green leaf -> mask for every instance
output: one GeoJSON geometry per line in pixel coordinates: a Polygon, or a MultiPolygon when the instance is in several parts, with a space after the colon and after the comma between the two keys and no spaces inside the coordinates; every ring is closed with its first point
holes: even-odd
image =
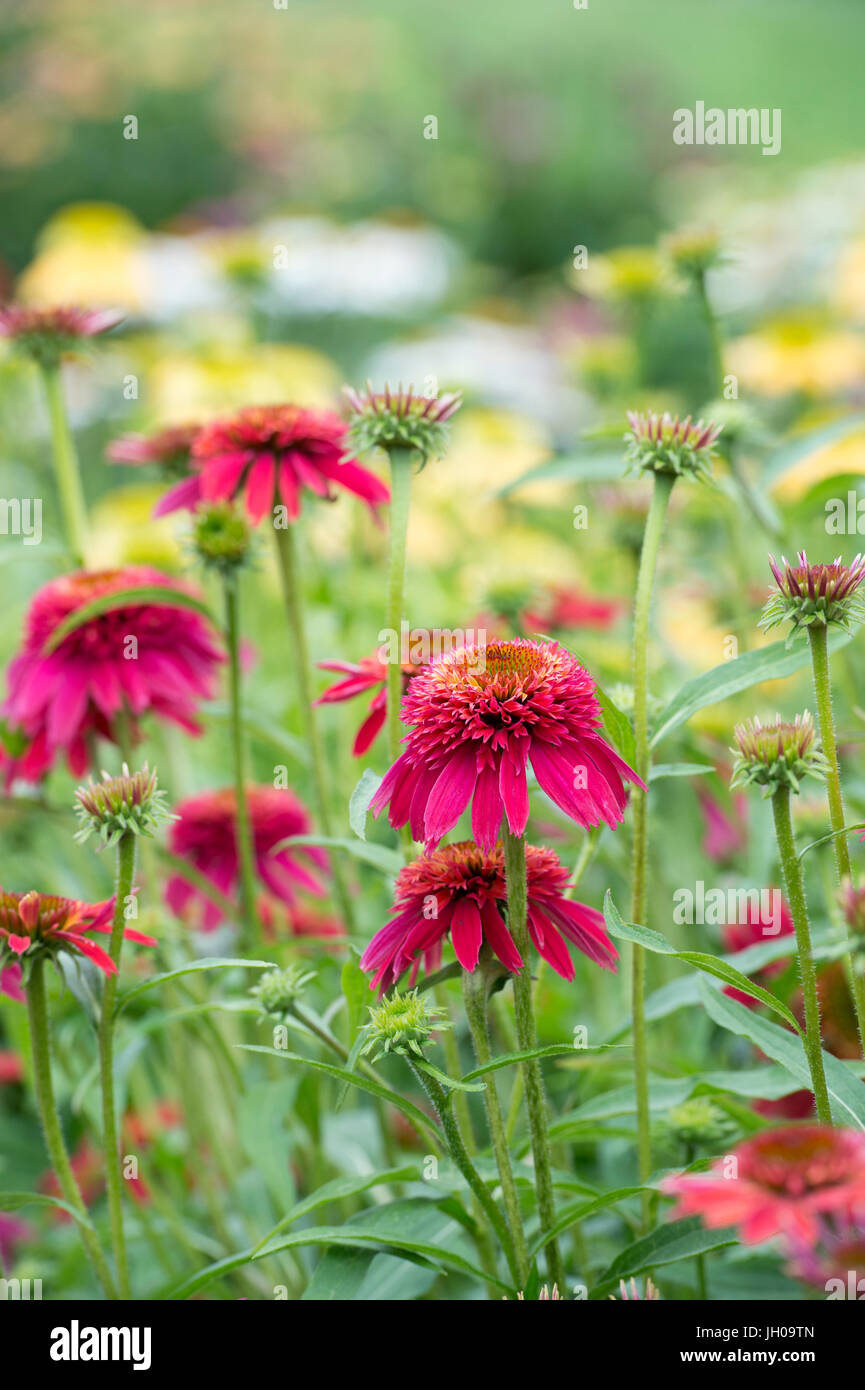
{"type": "Polygon", "coordinates": [[[442,1139],[438,1126],[428,1115],[399,1093],[375,1081],[363,1073],[350,1072],[345,1068],[300,1055],[261,1045],[238,1044],[241,1050],[268,1054],[296,1064],[311,1068],[342,1081],[346,1081],[392,1105],[421,1127],[438,1142],[442,1139]]]}
{"type": "Polygon", "coordinates": [[[363,773],[351,794],[349,802],[349,824],[355,835],[363,842],[366,838],[366,824],[370,802],[384,779],[368,767],[363,773]]]}
{"type": "Polygon", "coordinates": [[[812,430],[796,434],[767,455],[764,461],[764,481],[774,486],[789,472],[804,459],[828,446],[861,430],[865,424],[865,417],[853,416],[823,424],[812,430]]]}
{"type": "Polygon", "coordinates": [[[636,761],[636,746],[634,733],[630,720],[615,704],[600,686],[596,685],[596,693],[601,706],[604,726],[616,749],[628,764],[633,767],[636,761]]]}
{"type": "Polygon", "coordinates": [[[46,656],[55,650],[69,634],[85,623],[106,613],[122,608],[154,604],[166,607],[182,607],[196,612],[218,628],[212,612],[203,601],[183,591],[157,585],[149,585],[128,588],[103,595],[76,609],[54,628],[45,643],[42,654],[46,656]]]}
{"type": "Polygon", "coordinates": [[[713,765],[681,762],[682,763],[654,764],[649,771],[649,781],[652,782],[671,778],[696,776],[714,771],[713,765]]]}
{"type": "Polygon", "coordinates": [[[292,1208],[268,1234],[254,1248],[252,1253],[256,1254],[270,1241],[295,1222],[320,1207],[367,1191],[372,1188],[395,1183],[420,1181],[423,1175],[420,1165],[414,1164],[364,1175],[339,1177],[327,1182],[292,1208]]]}
{"type": "Polygon", "coordinates": [[[737,1243],[734,1233],[725,1229],[706,1230],[697,1216],[689,1218],[662,1225],[630,1245],[618,1254],[591,1292],[592,1299],[606,1296],[623,1279],[628,1279],[641,1273],[729,1246],[737,1243]]]}
{"type": "Polygon", "coordinates": [[[451,1090],[458,1090],[466,1092],[482,1092],[485,1088],[485,1083],[473,1084],[460,1080],[451,1077],[428,1061],[416,1058],[414,1065],[436,1079],[444,1087],[451,1090]]]}
{"type": "Polygon", "coordinates": [[[367,863],[378,869],[389,877],[396,877],[405,862],[399,852],[379,844],[362,840],[314,835],[300,835],[289,837],[275,845],[271,852],[276,853],[283,849],[300,845],[312,845],[332,849],[342,849],[357,859],[367,863]]]}
{"type": "Polygon", "coordinates": [[[572,1056],[576,1051],[580,1056],[602,1051],[609,1050],[609,1045],[605,1044],[594,1047],[579,1048],[572,1043],[545,1045],[526,1051],[499,1055],[489,1062],[471,1071],[463,1076],[462,1081],[468,1082],[497,1070],[531,1060],[564,1055],[572,1056]]]}
{"type": "Polygon", "coordinates": [[[62,1210],[71,1217],[80,1225],[92,1231],[95,1230],[89,1217],[64,1200],[46,1194],[29,1192],[0,1192],[0,1211],[15,1211],[29,1205],[51,1206],[62,1210]]]}
{"type": "Polygon", "coordinates": [[[217,958],[202,958],[175,969],[152,977],[129,990],[118,1001],[115,1017],[135,998],[165,983],[189,974],[205,971],[227,969],[274,969],[274,962],[235,958],[215,957],[217,958]]]}
{"type": "MultiPolygon", "coordinates": [[[[778,641],[720,664],[687,682],[670,702],[658,718],[652,733],[651,743],[653,748],[670,732],[689,720],[699,709],[719,703],[742,691],[764,682],[788,676],[810,664],[810,645],[807,638],[801,638],[789,649],[783,641],[778,641]]],[[[834,651],[851,641],[852,634],[836,628],[829,636],[829,648],[834,651]]]]}
{"type": "Polygon", "coordinates": [[[352,951],[342,967],[341,976],[341,983],[343,994],[346,1000],[350,1034],[354,1034],[359,1027],[364,1016],[371,996],[369,981],[360,967],[357,955],[352,951]]]}
{"type": "Polygon", "coordinates": [[[654,1191],[650,1187],[638,1185],[616,1189],[600,1195],[587,1202],[579,1202],[562,1209],[552,1227],[537,1238],[529,1248],[529,1258],[533,1259],[544,1247],[551,1237],[555,1237],[565,1232],[575,1223],[583,1220],[599,1211],[647,1191],[654,1191]]]}
{"type": "Polygon", "coordinates": [[[611,450],[607,444],[602,448],[586,448],[584,453],[555,457],[531,469],[499,490],[496,496],[505,496],[525,485],[537,482],[590,481],[609,481],[622,478],[625,468],[621,448],[611,450]]]}
{"type": "Polygon", "coordinates": [[[692,966],[702,972],[713,976],[757,999],[781,1017],[798,1033],[800,1029],[798,1022],[784,1003],[769,991],[756,984],[725,960],[705,953],[675,950],[660,934],[648,929],[624,922],[614,904],[609,890],[606,891],[604,906],[605,920],[611,935],[633,941],[656,953],[672,956],[692,966]]]}
{"type": "MultiPolygon", "coordinates": [[[[812,1089],[811,1077],[804,1046],[800,1038],[793,1035],[723,994],[703,980],[700,989],[701,999],[707,1011],[715,1022],[734,1034],[747,1037],[765,1054],[785,1068],[801,1087],[812,1089]]],[[[823,1063],[833,1116],[844,1124],[852,1124],[865,1132],[865,1084],[840,1060],[823,1051],[823,1063]]]]}

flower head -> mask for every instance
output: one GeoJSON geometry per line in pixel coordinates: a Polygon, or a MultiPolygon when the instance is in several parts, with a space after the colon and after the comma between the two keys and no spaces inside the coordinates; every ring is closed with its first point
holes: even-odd
{"type": "Polygon", "coordinates": [[[764,796],[773,795],[780,787],[787,787],[798,795],[801,781],[807,775],[824,778],[829,766],[819,747],[812,716],[806,711],[791,722],[778,718],[764,727],[757,718],[737,726],[734,731],[736,747],[731,750],[736,755],[731,786],[756,785],[762,787],[764,796]]]}
{"type": "Polygon", "coordinates": [[[133,739],[139,738],[139,718],[149,712],[194,734],[201,732],[195,718],[200,702],[214,695],[218,664],[224,659],[212,627],[202,615],[170,601],[172,594],[196,596],[190,587],[148,566],[128,566],[119,569],[75,572],[50,582],[35,594],[27,615],[22,649],[8,667],[8,697],[1,711],[19,744],[7,766],[8,773],[36,781],[64,752],[74,775],[81,776],[89,767],[88,742],[93,734],[119,743],[122,723],[128,719],[133,739]],[[165,590],[168,601],[125,599],[78,622],[76,616],[89,605],[140,588],[165,590]]]}
{"type": "Polygon", "coordinates": [[[327,500],[334,500],[333,485],[340,486],[364,500],[373,511],[390,498],[388,488],[373,474],[345,456],[346,426],[333,412],[308,410],[292,404],[246,407],[230,417],[205,425],[197,434],[192,446],[192,465],[199,471],[181,496],[178,488],[159,505],[160,514],[203,500],[213,502],[242,497],[249,520],[256,525],[281,502],[290,521],[300,515],[302,490],[306,489],[327,500]]]}
{"type": "MultiPolygon", "coordinates": [[[[724,948],[729,952],[736,953],[774,937],[794,935],[795,929],[791,913],[778,888],[768,889],[768,899],[771,905],[769,912],[764,911],[766,889],[762,894],[753,896],[748,892],[743,921],[728,922],[723,931],[724,948]]],[[[787,958],[770,963],[754,973],[755,982],[762,984],[784,971],[790,963],[787,958]]],[[[758,1008],[760,1003],[757,998],[731,986],[724,986],[723,993],[750,1008],[758,1008]]]]}
{"type": "Polygon", "coordinates": [[[82,341],[99,335],[116,326],[124,316],[120,311],[89,309],[67,306],[44,308],[21,305],[8,305],[0,308],[0,336],[13,340],[20,349],[43,366],[55,366],[62,357],[81,345],[82,341]]]}
{"type": "Polygon", "coordinates": [[[397,1053],[422,1060],[424,1050],[433,1044],[432,1032],[451,1028],[452,1024],[441,1017],[445,1010],[429,1004],[423,996],[412,990],[403,995],[396,991],[378,1005],[369,1008],[370,1021],[366,1026],[366,1037],[361,1056],[378,1049],[373,1061],[388,1053],[397,1053]]]}
{"type": "Polygon", "coordinates": [[[778,587],[771,592],[760,619],[760,626],[768,630],[787,620],[792,624],[788,638],[788,643],[800,628],[808,628],[814,625],[828,627],[831,623],[846,629],[865,616],[865,604],[859,590],[865,575],[865,556],[859,554],[848,566],[839,557],[829,564],[808,564],[806,552],[800,551],[797,565],[790,565],[782,555],[780,567],[770,554],[769,563],[778,587]]]}
{"type": "Polygon", "coordinates": [[[627,798],[622,779],[642,785],[634,772],[601,736],[601,713],[593,679],[572,655],[556,644],[516,639],[457,648],[436,660],[413,679],[402,704],[402,719],[413,728],[405,737],[405,751],[389,770],[370,804],[377,816],[390,803],[389,821],[395,828],[409,822],[414,837],[434,849],[471,802],[473,837],[483,850],[493,850],[504,814],[513,835],[523,835],[528,819],[527,763],[531,764],[542,790],[570,817],[583,826],[620,824],[627,798]]]}
{"type": "Polygon", "coordinates": [[[261,1009],[264,1014],[283,1019],[290,1014],[296,1001],[308,986],[315,978],[315,972],[306,971],[300,964],[295,962],[282,969],[275,969],[264,972],[255,986],[250,990],[250,994],[256,998],[261,1009]]]}
{"type": "Polygon", "coordinates": [[[664,1181],[663,1189],[680,1197],[676,1216],[700,1215],[706,1227],[738,1226],[741,1241],[755,1244],[778,1234],[813,1244],[819,1234],[818,1217],[830,1212],[845,1214],[865,1213],[865,1133],[809,1123],[761,1131],[737,1146],[729,1157],[721,1160],[707,1173],[684,1174],[664,1181]]]}
{"type": "MultiPolygon", "coordinates": [[[[332,661],[319,663],[320,669],[341,673],[345,678],[326,689],[315,703],[321,705],[346,701],[368,692],[374,692],[367,717],[357,732],[352,751],[355,757],[363,756],[372,745],[386,721],[386,689],[387,665],[384,648],[380,648],[373,656],[362,658],[359,663],[332,661]]],[[[402,682],[404,695],[412,678],[421,670],[421,666],[410,661],[402,664],[402,682]]]]}
{"type": "Polygon", "coordinates": [[[424,465],[430,457],[439,457],[444,453],[448,432],[445,425],[462,405],[461,392],[431,397],[415,395],[411,386],[405,391],[401,385],[393,392],[387,383],[381,393],[374,392],[370,382],[365,393],[360,393],[349,387],[343,388],[352,413],[347,440],[354,453],[363,453],[375,447],[384,449],[403,448],[416,452],[424,465]]]}
{"type": "Polygon", "coordinates": [[[664,473],[676,476],[688,475],[698,480],[710,476],[715,443],[721,432],[721,426],[701,421],[692,424],[690,415],[684,421],[667,413],[640,413],[632,411],[627,413],[630,429],[625,436],[627,447],[625,455],[626,462],[638,471],[664,473]]]}
{"type": "MultiPolygon", "coordinates": [[[[85,957],[107,974],[115,974],[117,968],[111,957],[90,939],[88,932],[111,933],[115,899],[111,899],[94,905],[53,895],[41,894],[35,891],[19,894],[0,888],[0,965],[21,962],[26,976],[27,968],[40,956],[55,956],[62,952],[85,957]]],[[[126,927],[124,938],[154,947],[157,940],[126,927]]]]}
{"type": "MultiPolygon", "coordinates": [[[[476,969],[482,948],[485,943],[507,971],[516,972],[524,965],[507,926],[504,856],[500,845],[486,853],[470,841],[444,846],[400,870],[395,887],[394,916],[372,939],[361,960],[361,969],[374,973],[371,985],[387,991],[409,967],[413,984],[423,958],[428,973],[440,967],[443,942],[449,933],[459,962],[468,972],[476,969]]],[[[537,951],[565,980],[573,979],[575,971],[564,937],[601,967],[616,971],[617,952],[605,930],[602,913],[565,897],[569,874],[553,850],[530,845],[526,847],[529,935],[537,951]]]]}
{"type": "Polygon", "coordinates": [[[191,454],[193,442],[201,427],[197,424],[182,424],[164,428],[148,436],[135,434],[124,435],[109,444],[105,455],[113,462],[128,465],[157,464],[164,476],[173,484],[157,503],[153,514],[156,518],[182,507],[196,505],[199,495],[198,465],[193,462],[191,454]]]}
{"type": "Polygon", "coordinates": [[[665,240],[664,249],[672,264],[680,274],[692,280],[701,280],[709,270],[723,263],[724,257],[718,232],[711,228],[689,228],[672,234],[665,240]]]}
{"type": "Polygon", "coordinates": [[[113,777],[103,771],[103,781],[80,787],[76,790],[76,811],[80,823],[75,838],[83,842],[93,833],[97,834],[110,847],[128,832],[137,835],[150,834],[164,820],[172,818],[165,805],[165,793],[159,789],[156,770],[150,771],[146,762],[141,770],[131,773],[124,762],[121,776],[113,777]]]}
{"type": "MultiPolygon", "coordinates": [[[[307,846],[277,848],[287,838],[308,833],[312,829],[307,811],[290,790],[266,785],[249,785],[247,791],[257,875],[270,894],[279,901],[293,907],[298,887],[320,897],[326,892],[317,872],[327,869],[327,857],[323,849],[307,846]]],[[[240,870],[236,841],[236,802],[233,787],[194,795],[176,805],[177,818],[172,827],[169,839],[170,851],[206,877],[222,895],[231,898],[238,891],[240,870]]],[[[165,896],[170,909],[182,918],[191,914],[204,931],[213,930],[225,917],[220,907],[179,873],[168,880],[165,896]]]]}

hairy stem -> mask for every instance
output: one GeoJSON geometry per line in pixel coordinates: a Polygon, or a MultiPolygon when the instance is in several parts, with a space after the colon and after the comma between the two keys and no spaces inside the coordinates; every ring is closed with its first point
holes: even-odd
{"type": "Polygon", "coordinates": [[[79,468],[77,452],[68,421],[62,387],[61,370],[59,366],[42,365],[41,370],[48,408],[52,438],[54,467],[67,545],[76,566],[83,566],[86,557],[87,515],[79,468]]]}
{"type": "Polygon", "coordinates": [[[260,945],[262,936],[257,906],[254,841],[247,798],[242,715],[242,681],[240,657],[239,598],[236,577],[229,577],[224,583],[226,634],[229,658],[229,698],[230,732],[235,795],[235,827],[240,875],[241,897],[247,934],[252,943],[260,945]]]}

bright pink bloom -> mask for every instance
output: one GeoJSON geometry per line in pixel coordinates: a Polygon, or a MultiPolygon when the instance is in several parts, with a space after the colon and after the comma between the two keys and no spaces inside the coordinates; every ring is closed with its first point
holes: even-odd
{"type": "MultiPolygon", "coordinates": [[[[414,984],[422,957],[428,973],[437,970],[441,962],[442,944],[449,932],[459,962],[467,971],[475,970],[484,941],[508,971],[518,971],[524,964],[507,927],[504,855],[500,844],[487,854],[470,841],[444,846],[400,870],[396,883],[394,907],[396,914],[373,938],[361,959],[361,969],[374,973],[371,985],[387,991],[410,966],[414,984]]],[[[616,970],[617,951],[605,930],[602,913],[565,897],[569,874],[554,852],[546,847],[527,846],[528,917],[529,935],[540,955],[566,980],[574,979],[575,969],[563,936],[604,969],[616,970]]]]}
{"type": "Polygon", "coordinates": [[[584,628],[602,631],[611,629],[624,609],[618,600],[604,599],[572,587],[552,586],[541,603],[526,610],[522,616],[522,624],[527,630],[548,633],[563,629],[584,628]]]}
{"type": "MultiPolygon", "coordinates": [[[[0,888],[0,963],[22,959],[25,955],[42,950],[51,953],[66,951],[83,956],[95,964],[106,974],[117,974],[117,969],[110,956],[92,941],[87,934],[92,931],[110,935],[115,902],[113,898],[94,905],[33,891],[23,894],[14,893],[0,888]]],[[[125,938],[143,945],[156,946],[156,939],[127,927],[123,933],[125,938]]]]}
{"type": "MultiPolygon", "coordinates": [[[[306,845],[275,850],[276,845],[290,837],[308,834],[312,828],[305,808],[290,790],[266,785],[246,787],[258,877],[273,896],[290,907],[294,905],[298,886],[320,897],[327,891],[313,870],[325,871],[328,858],[322,849],[306,845]]],[[[174,809],[179,818],[171,824],[170,850],[205,876],[223,896],[232,898],[239,888],[239,862],[236,844],[236,805],[233,787],[199,794],[177,804],[174,809]]],[[[214,929],[225,917],[220,907],[179,874],[168,879],[165,896],[168,906],[182,918],[193,908],[199,926],[206,931],[214,929]]]]}
{"type": "Polygon", "coordinates": [[[191,460],[192,444],[201,427],[198,423],[166,427],[149,436],[134,434],[122,436],[108,444],[106,455],[112,462],[129,465],[157,464],[168,478],[176,480],[155,506],[153,514],[156,518],[182,507],[194,507],[198,500],[200,488],[199,465],[191,460]]]}
{"type": "Polygon", "coordinates": [[[127,715],[133,739],[137,739],[139,717],[149,712],[196,734],[201,732],[195,718],[200,701],[213,697],[218,663],[224,659],[212,628],[202,616],[186,608],[156,601],[129,602],[89,619],[64,636],[52,651],[46,649],[57,628],[81,607],[115,592],[145,586],[193,595],[193,589],[148,566],[131,566],[107,571],[79,571],[50,582],[35,594],[26,619],[23,648],[8,667],[8,697],[2,711],[13,733],[20,735],[26,745],[9,770],[10,775],[36,781],[63,752],[74,775],[81,776],[89,767],[88,740],[92,734],[118,743],[120,720],[127,715]]]}
{"type": "Polygon", "coordinates": [[[376,476],[351,459],[345,459],[346,425],[333,412],[308,410],[290,404],[274,406],[250,406],[233,416],[202,427],[192,445],[192,466],[201,471],[175,488],[158,504],[160,515],[202,501],[216,501],[243,496],[247,515],[256,525],[281,501],[290,519],[295,521],[300,513],[302,488],[328,500],[334,500],[334,483],[363,499],[372,509],[389,500],[389,490],[376,476]]]}
{"type": "Polygon", "coordinates": [[[4,994],[17,1002],[25,1002],[26,997],[21,985],[21,969],[17,963],[5,966],[0,966],[0,994],[4,994]]]}
{"type": "MultiPolygon", "coordinates": [[[[370,691],[375,691],[368,716],[357,732],[352,750],[354,757],[360,757],[370,748],[385,723],[387,699],[385,685],[388,666],[382,655],[383,648],[378,650],[374,656],[362,658],[359,663],[332,661],[319,663],[320,669],[342,673],[347,679],[338,682],[326,689],[315,703],[321,705],[345,701],[370,691]]],[[[407,690],[410,680],[423,668],[410,662],[402,664],[403,682],[403,694],[407,690]]]]}
{"type": "MultiPolygon", "coordinates": [[[[779,936],[795,935],[795,928],[791,914],[778,889],[770,889],[773,913],[777,909],[778,930],[772,919],[766,920],[761,906],[748,897],[744,923],[727,923],[723,929],[724,946],[727,952],[736,953],[779,936]]],[[[755,982],[763,985],[788,967],[789,959],[785,958],[770,963],[754,973],[755,982]]],[[[723,992],[728,996],[752,1008],[760,1007],[760,1001],[731,986],[725,986],[723,992]]]]}
{"type": "Polygon", "coordinates": [[[720,801],[705,786],[697,785],[697,794],[704,823],[705,833],[702,843],[702,851],[715,862],[723,862],[745,848],[746,841],[747,798],[744,793],[734,793],[731,799],[731,812],[727,811],[720,801]]]}
{"type": "Polygon", "coordinates": [[[526,770],[530,762],[542,790],[570,817],[587,828],[604,822],[613,828],[622,821],[627,796],[622,780],[643,784],[601,735],[601,714],[593,679],[575,658],[557,644],[516,640],[458,648],[435,661],[412,680],[400,711],[405,724],[414,726],[404,739],[405,751],[389,770],[370,804],[376,816],[390,803],[389,821],[395,828],[410,822],[413,837],[433,850],[471,803],[473,837],[484,850],[493,850],[504,814],[513,835],[524,834],[529,812],[526,770]]]}
{"type": "Polygon", "coordinates": [[[663,1181],[662,1190],[680,1196],[675,1217],[699,1215],[708,1228],[735,1225],[743,1243],[757,1243],[778,1235],[813,1246],[819,1235],[819,1217],[832,1212],[844,1217],[865,1214],[865,1133],[810,1123],[763,1131],[741,1143],[733,1151],[734,1167],[728,1158],[720,1160],[709,1172],[684,1174],[663,1181]]]}

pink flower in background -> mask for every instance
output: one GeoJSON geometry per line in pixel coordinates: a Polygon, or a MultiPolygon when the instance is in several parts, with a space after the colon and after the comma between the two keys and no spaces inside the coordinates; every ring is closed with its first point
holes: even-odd
{"type": "MultiPolygon", "coordinates": [[[[748,897],[744,923],[727,923],[722,930],[725,950],[730,953],[737,953],[751,946],[761,944],[781,936],[795,935],[795,928],[790,911],[778,888],[769,890],[770,914],[764,914],[762,905],[763,893],[760,905],[748,897]]],[[[789,964],[789,957],[770,963],[753,973],[756,983],[763,984],[784,971],[789,964]]],[[[760,1007],[760,1001],[731,986],[725,986],[723,992],[729,997],[737,1000],[750,1008],[760,1007]]]]}
{"type": "Polygon", "coordinates": [[[698,784],[696,789],[705,828],[705,834],[702,844],[703,852],[716,862],[724,862],[746,847],[747,798],[743,792],[734,793],[731,799],[731,811],[727,811],[720,801],[707,788],[698,784]]]}
{"type": "MultiPolygon", "coordinates": [[[[367,692],[374,691],[369,714],[357,732],[352,751],[355,757],[361,757],[372,745],[385,723],[387,698],[385,687],[387,664],[382,655],[382,648],[374,656],[362,658],[359,663],[353,663],[334,661],[318,663],[321,669],[340,673],[347,677],[326,689],[315,703],[321,705],[347,701],[367,692]]],[[[403,695],[411,680],[423,667],[411,663],[403,663],[403,695]]]]}
{"type": "MultiPolygon", "coordinates": [[[[371,985],[387,991],[409,967],[414,984],[422,957],[428,974],[441,964],[442,945],[448,933],[460,964],[468,971],[475,970],[484,941],[508,971],[519,971],[523,962],[508,929],[505,912],[506,896],[504,856],[499,844],[488,854],[469,841],[448,845],[425,855],[401,870],[397,878],[394,903],[395,915],[372,939],[361,960],[361,969],[374,974],[371,985]]],[[[617,952],[605,929],[602,913],[564,897],[570,874],[550,848],[526,846],[529,935],[535,947],[563,979],[572,980],[576,972],[564,937],[602,968],[616,971],[617,952]]]]}
{"type": "MultiPolygon", "coordinates": [[[[8,965],[10,960],[18,961],[29,953],[40,950],[53,954],[63,951],[81,955],[96,965],[106,974],[117,974],[116,966],[109,955],[90,939],[88,933],[97,932],[110,935],[115,902],[113,898],[94,905],[33,891],[23,894],[14,893],[0,888],[0,964],[8,965]]],[[[123,938],[145,945],[156,946],[156,939],[126,927],[123,938]]]]}
{"type": "Polygon", "coordinates": [[[90,767],[88,741],[95,735],[118,743],[121,720],[128,719],[133,740],[138,738],[138,719],[147,712],[176,724],[192,734],[201,732],[196,717],[200,703],[214,695],[218,664],[224,659],[214,630],[202,615],[183,607],[153,600],[129,602],[86,620],[57,641],[56,630],[89,602],[144,585],[191,596],[195,590],[150,567],[133,566],[103,571],[79,571],[50,582],[35,594],[26,617],[22,649],[8,667],[8,696],[2,711],[13,737],[22,745],[6,762],[7,778],[39,779],[63,753],[77,777],[90,767]]]}
{"type": "Polygon", "coordinates": [[[601,631],[609,630],[616,622],[623,611],[623,604],[617,600],[603,599],[573,587],[551,586],[541,603],[526,610],[522,615],[522,624],[528,630],[540,632],[552,632],[567,628],[588,628],[601,631]]]}
{"type": "Polygon", "coordinates": [[[17,1002],[25,1002],[26,997],[21,985],[21,969],[17,963],[4,966],[0,965],[0,994],[4,994],[17,1002]]]}
{"type": "Polygon", "coordinates": [[[9,1050],[0,1050],[0,1085],[17,1083],[23,1080],[25,1072],[23,1060],[19,1053],[9,1050]]]}
{"type": "MultiPolygon", "coordinates": [[[[326,890],[318,874],[327,868],[327,855],[322,849],[306,845],[275,850],[282,840],[311,832],[311,822],[306,809],[290,790],[254,784],[246,788],[258,877],[275,899],[293,908],[298,888],[320,897],[326,890]]],[[[233,898],[239,887],[239,867],[235,831],[235,794],[232,787],[198,794],[177,804],[174,809],[179,818],[172,823],[169,840],[171,851],[205,876],[224,897],[233,898]]],[[[213,930],[225,917],[221,908],[179,873],[168,879],[165,896],[167,904],[179,917],[188,918],[191,911],[202,930],[213,930]]]]}
{"type": "Polygon", "coordinates": [[[182,424],[164,428],[150,435],[129,434],[112,441],[105,452],[109,460],[116,463],[138,466],[149,464],[157,464],[169,479],[178,479],[159,500],[153,512],[155,518],[183,507],[193,507],[198,500],[200,487],[197,464],[193,464],[191,457],[192,444],[201,427],[199,424],[182,424]]]}
{"type": "Polygon", "coordinates": [[[810,1124],[765,1130],[737,1145],[732,1154],[716,1163],[708,1173],[688,1173],[664,1180],[662,1189],[679,1197],[675,1217],[699,1215],[708,1228],[736,1225],[741,1241],[752,1244],[780,1235],[812,1246],[820,1235],[819,1219],[832,1212],[843,1218],[865,1213],[865,1134],[853,1130],[810,1124]]]}
{"type": "Polygon", "coordinates": [[[283,504],[290,519],[295,521],[300,514],[302,494],[305,489],[327,500],[334,500],[334,484],[365,500],[372,510],[389,500],[389,489],[376,476],[351,459],[344,458],[347,425],[333,412],[307,410],[292,404],[247,407],[231,417],[208,424],[199,431],[192,446],[192,467],[199,470],[182,493],[179,486],[159,502],[159,515],[203,501],[217,501],[243,497],[246,511],[252,523],[257,525],[276,505],[283,504]]]}
{"type": "Polygon", "coordinates": [[[33,1233],[30,1225],[7,1212],[0,1211],[0,1275],[5,1275],[14,1260],[18,1246],[31,1237],[33,1233]]]}
{"type": "Polygon", "coordinates": [[[72,351],[83,341],[102,334],[116,326],[124,317],[122,312],[110,309],[88,309],[72,306],[41,307],[13,304],[0,307],[0,336],[15,341],[20,348],[36,360],[47,365],[54,365],[64,354],[72,351]]]}
{"type": "Polygon", "coordinates": [[[601,734],[601,713],[593,679],[576,659],[557,644],[516,640],[459,648],[435,661],[412,680],[402,705],[402,719],[413,727],[404,739],[405,751],[389,770],[370,804],[376,816],[389,804],[389,821],[395,828],[410,822],[413,837],[433,850],[471,803],[473,837],[484,850],[493,850],[504,814],[513,835],[525,832],[529,809],[526,770],[530,763],[541,787],[560,809],[583,827],[605,823],[614,828],[622,821],[627,796],[622,779],[643,785],[601,734]]]}

